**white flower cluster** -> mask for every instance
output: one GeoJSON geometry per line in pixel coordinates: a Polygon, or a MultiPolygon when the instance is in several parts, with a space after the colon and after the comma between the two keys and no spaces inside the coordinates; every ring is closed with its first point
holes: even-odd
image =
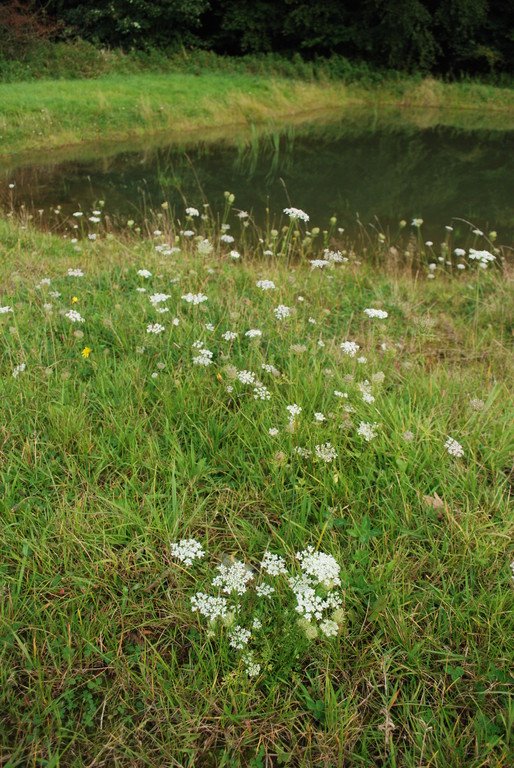
{"type": "Polygon", "coordinates": [[[291,418],[294,419],[294,417],[300,414],[303,408],[295,403],[286,407],[286,409],[290,414],[291,418]]]}
{"type": "Polygon", "coordinates": [[[194,207],[188,207],[185,209],[185,213],[190,217],[198,217],[199,215],[199,210],[194,207]]]}
{"type": "Polygon", "coordinates": [[[243,650],[248,643],[251,638],[251,632],[248,630],[238,625],[237,625],[231,629],[229,633],[229,645],[237,650],[243,650]]]}
{"type": "Polygon", "coordinates": [[[330,463],[337,458],[338,455],[334,447],[328,441],[327,443],[315,446],[315,451],[317,458],[327,463],[330,463]]]}
{"type": "Polygon", "coordinates": [[[84,276],[84,272],[79,268],[69,268],[68,271],[68,276],[73,277],[82,277],[84,276]]]}
{"type": "Polygon", "coordinates": [[[9,312],[13,312],[13,308],[10,306],[2,306],[4,307],[0,307],[0,314],[5,314],[9,312]]]}
{"type": "Polygon", "coordinates": [[[149,299],[152,305],[152,306],[156,307],[157,305],[166,301],[170,298],[171,298],[171,295],[166,294],[162,293],[155,293],[150,296],[149,299]]]}
{"type": "Polygon", "coordinates": [[[245,333],[245,337],[252,338],[258,338],[262,336],[262,331],[258,329],[250,329],[245,333]]]}
{"type": "Polygon", "coordinates": [[[323,254],[324,258],[331,263],[341,263],[348,262],[348,258],[343,256],[340,251],[332,251],[326,248],[323,254]]]}
{"type": "Polygon", "coordinates": [[[364,312],[368,317],[373,318],[384,319],[388,317],[388,313],[386,311],[378,309],[371,308],[367,308],[363,310],[365,311],[364,312]]]}
{"type": "Polygon", "coordinates": [[[285,561],[282,557],[274,553],[266,552],[260,564],[261,569],[265,571],[270,575],[275,576],[282,574],[287,574],[287,571],[285,561]]]}
{"type": "Polygon", "coordinates": [[[346,341],[340,344],[341,350],[346,354],[351,357],[355,356],[360,347],[356,342],[352,341],[346,341]]]}
{"type": "Polygon", "coordinates": [[[208,300],[207,296],[201,293],[195,294],[190,292],[180,297],[188,303],[192,303],[194,305],[198,305],[208,300]]]}
{"type": "Polygon", "coordinates": [[[303,551],[297,552],[296,559],[300,562],[302,571],[316,579],[322,585],[326,588],[330,589],[341,584],[340,575],[340,567],[335,558],[322,552],[315,551],[313,547],[309,546],[303,551]]]}
{"type": "Polygon", "coordinates": [[[172,556],[176,557],[187,566],[192,565],[194,559],[200,559],[205,555],[205,551],[200,543],[194,539],[183,539],[178,542],[173,542],[170,547],[172,556]]]}
{"type": "Polygon", "coordinates": [[[236,332],[231,331],[227,331],[222,334],[222,338],[227,341],[231,341],[236,339],[238,335],[236,332]]]}
{"type": "Polygon", "coordinates": [[[468,255],[469,259],[477,261],[482,268],[487,268],[488,264],[494,261],[496,257],[487,250],[476,250],[470,247],[468,255]]]}
{"type": "Polygon", "coordinates": [[[197,243],[197,251],[199,255],[203,256],[207,256],[211,254],[213,250],[213,246],[208,239],[200,239],[197,243]]]}
{"type": "Polygon", "coordinates": [[[147,333],[158,334],[162,333],[165,329],[166,328],[162,325],[158,323],[153,323],[147,325],[147,333]]]}
{"type": "Polygon", "coordinates": [[[213,353],[210,349],[205,348],[202,341],[197,341],[191,346],[198,350],[198,356],[193,357],[192,361],[194,365],[198,365],[206,367],[212,364],[213,353]]]}
{"type": "Polygon", "coordinates": [[[244,594],[248,588],[247,584],[254,578],[253,571],[243,562],[236,560],[228,564],[222,564],[218,567],[219,575],[214,578],[212,584],[221,587],[223,592],[230,594],[234,592],[238,595],[244,594]]]}
{"type": "Polygon", "coordinates": [[[294,207],[284,208],[283,212],[292,219],[300,220],[305,222],[309,222],[309,215],[302,210],[294,207]]]}
{"type": "Polygon", "coordinates": [[[267,387],[261,384],[260,386],[256,386],[253,391],[254,393],[254,399],[259,399],[265,401],[271,399],[271,395],[267,387]]]}
{"type": "Polygon", "coordinates": [[[276,289],[276,287],[275,283],[271,280],[267,279],[262,279],[258,281],[257,280],[256,286],[264,291],[276,289]]]}
{"type": "Polygon", "coordinates": [[[65,316],[69,319],[74,323],[84,323],[86,319],[82,317],[78,311],[71,309],[69,311],[65,313],[65,316]]]}
{"type": "Polygon", "coordinates": [[[464,457],[464,451],[462,446],[455,440],[449,436],[445,444],[445,447],[449,454],[458,458],[464,457]]]}
{"type": "MultiPolygon", "coordinates": [[[[334,589],[341,585],[340,568],[335,558],[310,546],[296,554],[296,559],[300,565],[301,573],[295,567],[292,572],[287,569],[285,559],[276,553],[266,552],[261,561],[259,574],[242,561],[227,558],[217,569],[218,573],[212,580],[212,584],[228,596],[211,595],[199,590],[191,599],[191,607],[208,620],[210,636],[215,637],[215,627],[226,628],[228,645],[236,651],[242,652],[240,656],[249,677],[259,675],[262,665],[254,660],[254,651],[250,646],[259,642],[259,632],[264,626],[258,603],[256,612],[246,617],[245,610],[255,605],[255,601],[246,602],[240,599],[249,591],[250,583],[256,581],[253,594],[267,602],[266,614],[274,610],[278,621],[283,621],[284,595],[275,603],[273,596],[276,592],[276,587],[263,578],[264,575],[281,579],[283,587],[288,586],[292,593],[299,618],[297,624],[308,639],[315,639],[320,633],[327,638],[336,636],[345,616],[341,608],[342,596],[334,589]]],[[[205,555],[200,543],[193,539],[184,539],[171,546],[172,555],[188,566],[205,555]]]]}
{"type": "Polygon", "coordinates": [[[292,312],[290,307],[280,304],[273,310],[275,315],[277,319],[282,320],[287,318],[291,316],[292,312]]]}
{"type": "Polygon", "coordinates": [[[21,363],[21,364],[16,365],[14,369],[13,368],[12,377],[17,378],[19,374],[20,373],[26,370],[26,365],[25,363],[21,363]]]}
{"type": "Polygon", "coordinates": [[[327,260],[323,259],[313,259],[315,260],[310,260],[310,264],[312,269],[322,269],[330,264],[331,263],[327,260]]]}
{"type": "Polygon", "coordinates": [[[240,382],[247,385],[251,385],[256,384],[256,378],[254,373],[250,371],[245,370],[241,370],[237,372],[236,377],[240,382]]]}
{"type": "Polygon", "coordinates": [[[228,602],[226,598],[222,597],[214,597],[198,591],[191,599],[192,609],[197,611],[213,622],[218,618],[222,618],[226,616],[228,609],[228,602]]]}
{"type": "Polygon", "coordinates": [[[378,428],[378,424],[375,422],[372,424],[366,422],[361,421],[357,430],[357,433],[361,436],[368,442],[369,442],[376,437],[376,429],[378,428]]]}
{"type": "Polygon", "coordinates": [[[149,270],[145,269],[139,269],[137,272],[138,275],[142,277],[147,279],[151,277],[153,275],[152,274],[149,270]]]}

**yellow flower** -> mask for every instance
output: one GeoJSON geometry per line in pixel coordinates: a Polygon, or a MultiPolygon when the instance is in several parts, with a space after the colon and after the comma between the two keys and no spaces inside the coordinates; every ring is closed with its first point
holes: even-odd
{"type": "Polygon", "coordinates": [[[87,346],[86,346],[81,353],[83,358],[88,358],[92,349],[87,346]]]}
{"type": "Polygon", "coordinates": [[[72,299],[72,304],[76,303],[78,302],[78,298],[75,296],[73,296],[72,299]]]}

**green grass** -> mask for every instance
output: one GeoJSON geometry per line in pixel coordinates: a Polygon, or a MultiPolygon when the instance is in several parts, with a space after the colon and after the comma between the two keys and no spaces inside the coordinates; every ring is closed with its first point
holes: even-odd
{"type": "Polygon", "coordinates": [[[164,135],[178,137],[209,128],[247,126],[266,122],[276,124],[300,115],[312,120],[314,104],[316,111],[363,105],[397,105],[413,111],[418,107],[429,107],[434,110],[491,113],[491,124],[511,125],[514,103],[513,90],[472,83],[446,84],[432,79],[422,80],[414,78],[387,81],[376,86],[363,85],[358,82],[303,80],[257,74],[207,71],[199,75],[181,72],[108,75],[96,79],[74,80],[43,80],[0,84],[0,157],[8,157],[32,150],[36,151],[164,135]]]}
{"type": "MultiPolygon", "coordinates": [[[[512,298],[505,261],[488,270],[439,268],[429,280],[425,254],[411,248],[409,265],[391,264],[390,243],[373,242],[372,261],[361,262],[346,243],[330,242],[350,260],[321,270],[308,265],[324,249],[291,225],[258,243],[251,224],[243,228],[227,202],[226,216],[237,244],[222,243],[213,223],[184,222],[208,236],[214,251],[203,256],[164,211],[156,223],[164,234],[147,239],[128,233],[89,240],[75,242],[0,220],[0,305],[14,308],[0,315],[0,388],[4,416],[0,431],[1,535],[0,540],[0,756],[6,766],[322,766],[507,766],[512,756],[512,647],[514,604],[511,571],[513,521],[508,501],[512,452],[509,331],[512,298]],[[306,640],[284,579],[276,578],[273,601],[257,601],[252,588],[241,600],[240,624],[259,614],[264,625],[252,642],[261,671],[250,679],[220,622],[210,638],[205,619],[190,610],[195,591],[218,592],[210,585],[216,566],[233,556],[256,569],[267,548],[293,563],[295,552],[310,545],[333,556],[340,565],[344,617],[337,637],[306,640]],[[207,556],[189,569],[171,556],[170,543],[191,536],[202,542],[207,556]],[[269,387],[270,401],[254,400],[252,387],[234,379],[234,370],[250,370],[269,387]],[[211,366],[192,365],[198,338],[214,353],[211,366]],[[339,456],[329,464],[315,458],[315,445],[330,442],[339,456]],[[170,293],[168,313],[158,314],[148,299],[152,292],[170,293]],[[368,443],[357,433],[359,422],[377,422],[377,437],[368,443]],[[366,362],[344,355],[339,343],[355,339],[366,362]],[[464,457],[451,457],[443,447],[449,435],[463,445],[464,457]],[[208,301],[196,307],[180,298],[189,292],[207,294],[208,301]],[[272,310],[280,303],[295,309],[291,317],[280,322],[272,310]],[[357,384],[369,379],[375,402],[366,404],[357,384]],[[370,320],[363,312],[368,306],[387,310],[386,320],[370,320]],[[160,242],[176,244],[182,251],[166,255],[154,249],[160,242]],[[261,278],[273,279],[277,289],[263,292],[255,284],[261,278]],[[291,431],[287,405],[303,407],[291,431]],[[86,320],[75,324],[64,315],[72,307],[86,320]],[[160,322],[166,330],[148,335],[147,324],[160,322]],[[260,340],[244,336],[250,327],[263,331],[260,340]],[[82,268],[84,277],[67,277],[68,268],[82,268]],[[296,454],[296,445],[314,452],[309,459],[296,454]],[[233,342],[222,339],[226,329],[239,333],[233,342]],[[274,365],[278,376],[262,371],[262,363],[274,365]],[[242,258],[236,261],[228,253],[237,245],[242,258]]],[[[483,240],[474,247],[493,249],[483,240]]]]}

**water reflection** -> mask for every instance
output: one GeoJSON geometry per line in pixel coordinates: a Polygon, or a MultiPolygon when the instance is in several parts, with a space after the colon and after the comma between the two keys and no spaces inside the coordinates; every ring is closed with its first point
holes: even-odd
{"type": "Polygon", "coordinates": [[[446,126],[434,114],[429,122],[424,113],[409,122],[403,113],[360,111],[307,124],[290,125],[280,129],[252,129],[232,136],[197,138],[115,152],[113,147],[104,147],[98,155],[88,150],[85,157],[75,150],[70,157],[3,168],[0,178],[3,187],[15,182],[15,202],[36,209],[53,209],[59,203],[66,214],[81,208],[87,212],[102,199],[113,221],[141,220],[150,209],[157,209],[165,199],[181,216],[186,202],[200,207],[204,201],[222,207],[224,189],[235,193],[237,207],[253,211],[256,220],[264,221],[266,206],[277,213],[290,203],[309,212],[312,222],[325,227],[331,215],[336,215],[341,226],[352,230],[358,215],[363,223],[378,219],[383,227],[396,227],[399,220],[422,216],[436,237],[453,216],[471,220],[483,229],[496,228],[504,242],[514,235],[512,200],[514,131],[489,125],[465,129],[458,121],[446,126]]]}

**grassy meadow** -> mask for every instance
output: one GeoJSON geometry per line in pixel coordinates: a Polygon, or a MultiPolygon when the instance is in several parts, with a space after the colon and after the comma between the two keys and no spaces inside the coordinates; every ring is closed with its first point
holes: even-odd
{"type": "Polygon", "coordinates": [[[1,535],[0,542],[0,759],[3,766],[252,766],[392,766],[443,768],[511,765],[514,710],[512,695],[514,612],[511,483],[512,435],[510,328],[512,301],[507,253],[490,235],[446,228],[438,245],[425,245],[421,222],[408,223],[396,240],[370,230],[364,249],[345,241],[335,222],[310,222],[295,208],[261,232],[228,195],[222,221],[215,222],[203,208],[173,218],[165,206],[144,233],[133,226],[115,234],[105,232],[103,206],[50,234],[12,217],[0,219],[0,386],[4,418],[0,429],[1,535]]]}
{"type": "Polygon", "coordinates": [[[274,125],[303,116],[309,120],[322,111],[373,105],[428,109],[443,114],[460,113],[465,115],[488,114],[493,127],[511,127],[514,110],[514,90],[477,83],[444,83],[431,78],[425,79],[404,77],[377,83],[348,82],[333,79],[311,80],[259,73],[206,70],[199,75],[189,72],[164,72],[108,73],[101,77],[78,80],[70,79],[48,79],[0,83],[0,158],[11,158],[22,153],[93,144],[162,136],[183,137],[195,132],[224,126],[230,128],[266,123],[274,125]]]}

